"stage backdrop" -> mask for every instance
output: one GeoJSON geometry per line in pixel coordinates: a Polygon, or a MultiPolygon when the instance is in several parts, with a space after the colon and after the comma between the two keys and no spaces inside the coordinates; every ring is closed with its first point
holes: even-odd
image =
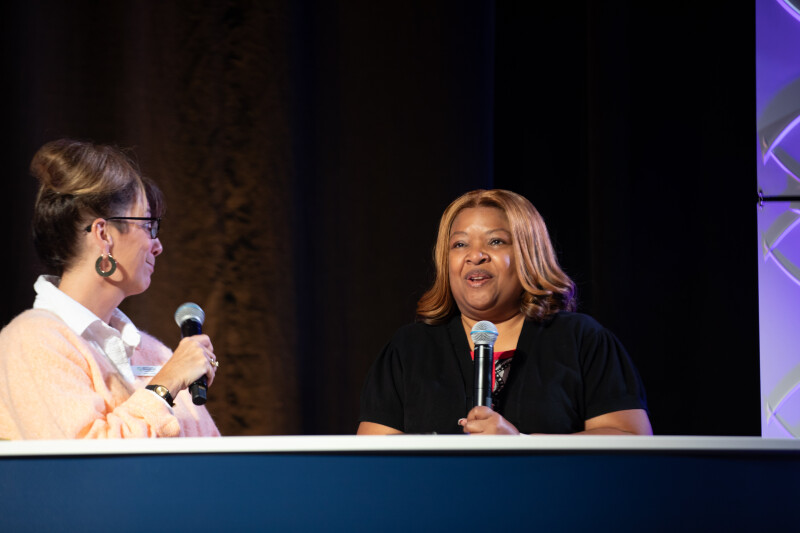
{"type": "Polygon", "coordinates": [[[503,187],[524,193],[544,214],[565,269],[578,283],[581,308],[619,335],[644,377],[654,429],[659,434],[752,435],[760,433],[757,312],[752,144],[754,27],[752,5],[610,1],[547,2],[419,0],[391,3],[357,0],[311,0],[128,2],[30,0],[4,3],[0,23],[3,58],[3,179],[0,241],[4,268],[0,320],[4,324],[32,303],[37,264],[30,242],[30,220],[35,188],[26,168],[34,151],[46,141],[65,136],[132,146],[144,172],[157,180],[167,194],[168,208],[161,235],[164,246],[149,291],[122,304],[136,324],[174,347],[180,335],[171,315],[186,300],[202,305],[221,365],[208,404],[225,435],[351,433],[356,431],[360,390],[370,364],[396,329],[414,318],[415,303],[431,280],[431,253],[440,212],[459,194],[480,187],[503,187]]]}
{"type": "Polygon", "coordinates": [[[758,209],[759,291],[762,413],[762,436],[800,438],[800,302],[800,184],[800,60],[800,2],[796,0],[764,0],[756,2],[757,42],[756,82],[757,94],[758,186],[760,198],[758,209]]]}

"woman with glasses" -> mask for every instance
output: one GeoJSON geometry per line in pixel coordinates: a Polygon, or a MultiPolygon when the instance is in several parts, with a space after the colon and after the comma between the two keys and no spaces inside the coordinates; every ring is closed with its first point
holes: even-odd
{"type": "Polygon", "coordinates": [[[114,147],[60,139],[46,144],[32,157],[31,172],[40,183],[33,216],[34,247],[50,275],[41,276],[35,283],[36,298],[32,309],[23,312],[0,332],[0,439],[110,438],[218,436],[219,432],[205,407],[194,405],[186,387],[205,375],[210,387],[218,366],[210,340],[205,334],[183,338],[174,353],[156,339],[138,330],[118,308],[124,298],[147,291],[162,245],[157,236],[165,204],[160,191],[151,180],[142,177],[129,157],[114,147]]]}

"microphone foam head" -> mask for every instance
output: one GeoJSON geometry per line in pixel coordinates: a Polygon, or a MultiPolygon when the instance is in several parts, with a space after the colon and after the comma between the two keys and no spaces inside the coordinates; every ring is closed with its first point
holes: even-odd
{"type": "Polygon", "coordinates": [[[181,327],[186,320],[193,319],[197,321],[202,325],[204,322],[205,316],[203,310],[195,303],[188,302],[181,305],[176,311],[174,317],[178,326],[181,327]]]}
{"type": "Polygon", "coordinates": [[[475,345],[486,345],[493,346],[498,336],[498,331],[495,325],[488,321],[478,321],[473,327],[470,333],[470,335],[475,345]]]}

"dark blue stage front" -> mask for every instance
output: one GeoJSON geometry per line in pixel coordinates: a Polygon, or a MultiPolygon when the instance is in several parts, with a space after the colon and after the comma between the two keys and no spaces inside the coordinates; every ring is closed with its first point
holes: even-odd
{"type": "Polygon", "coordinates": [[[796,441],[749,438],[619,437],[541,437],[396,436],[392,437],[253,437],[159,441],[77,442],[0,442],[0,509],[3,531],[428,531],[432,530],[501,531],[716,531],[797,530],[800,525],[795,509],[800,495],[800,448],[796,441]]]}

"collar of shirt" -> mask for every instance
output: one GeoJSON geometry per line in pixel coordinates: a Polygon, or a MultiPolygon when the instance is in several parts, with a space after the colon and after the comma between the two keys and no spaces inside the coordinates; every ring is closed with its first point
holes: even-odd
{"type": "Polygon", "coordinates": [[[40,276],[33,286],[37,294],[33,308],[47,310],[55,314],[64,321],[71,330],[82,337],[110,359],[127,381],[134,382],[134,377],[129,358],[141,341],[141,334],[129,318],[119,309],[114,310],[108,325],[88,309],[57,288],[60,278],[53,276],[40,276]]]}

